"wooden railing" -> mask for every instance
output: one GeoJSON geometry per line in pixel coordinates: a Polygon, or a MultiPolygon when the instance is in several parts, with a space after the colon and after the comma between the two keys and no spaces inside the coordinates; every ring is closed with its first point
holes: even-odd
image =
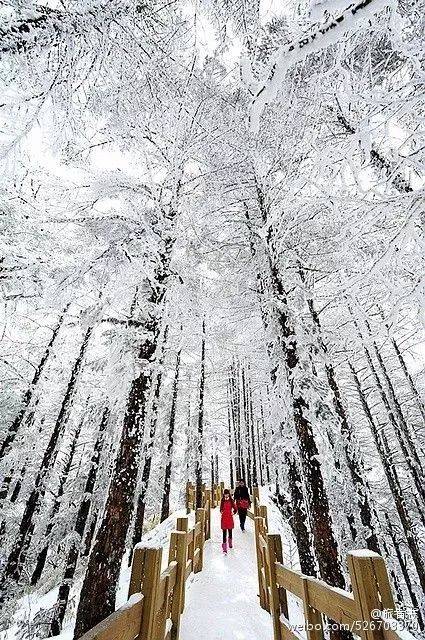
{"type": "Polygon", "coordinates": [[[397,640],[401,638],[396,621],[386,612],[395,612],[395,606],[385,562],[379,554],[366,550],[349,552],[347,559],[353,593],[330,586],[326,582],[303,574],[299,571],[289,568],[283,564],[281,535],[268,533],[267,508],[259,504],[258,489],[253,489],[253,511],[249,516],[254,520],[257,560],[260,606],[272,615],[274,640],[300,640],[304,635],[296,622],[291,624],[289,617],[287,593],[291,593],[302,601],[304,617],[303,629],[308,640],[323,640],[325,625],[333,629],[341,628],[367,640],[397,640]]]}
{"type": "MultiPolygon", "coordinates": [[[[219,483],[221,484],[213,485],[211,489],[207,489],[205,484],[202,485],[202,490],[203,502],[208,501],[213,509],[220,504],[221,499],[224,489],[224,482],[219,483]]],[[[194,484],[189,481],[186,486],[186,509],[188,514],[196,509],[196,488],[194,484]]]]}
{"type": "Polygon", "coordinates": [[[178,640],[181,615],[184,609],[186,581],[191,574],[200,572],[203,567],[205,541],[210,538],[211,524],[212,490],[203,488],[203,507],[195,510],[195,525],[189,529],[188,517],[177,518],[176,531],[171,531],[167,566],[162,570],[162,548],[147,547],[140,543],[134,548],[127,603],[84,635],[80,640],[148,640],[178,640]]]}

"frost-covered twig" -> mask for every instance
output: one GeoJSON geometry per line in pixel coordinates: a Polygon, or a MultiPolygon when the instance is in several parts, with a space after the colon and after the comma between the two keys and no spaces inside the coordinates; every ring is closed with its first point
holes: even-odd
{"type": "Polygon", "coordinates": [[[336,42],[345,34],[357,28],[361,22],[369,19],[377,12],[392,5],[392,0],[361,0],[353,3],[337,16],[331,16],[325,23],[312,26],[309,32],[305,33],[302,37],[287,45],[283,45],[277,52],[270,70],[264,82],[260,83],[251,104],[249,119],[250,128],[255,132],[259,130],[260,117],[266,105],[274,100],[288,70],[295,64],[303,60],[309,55],[328,47],[336,42]]]}

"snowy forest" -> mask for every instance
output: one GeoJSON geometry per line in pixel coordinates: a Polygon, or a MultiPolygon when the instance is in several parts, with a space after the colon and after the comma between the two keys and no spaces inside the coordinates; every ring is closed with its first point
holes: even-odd
{"type": "Polygon", "coordinates": [[[292,565],[341,589],[350,589],[345,554],[352,549],[368,549],[384,556],[397,602],[411,612],[416,637],[425,637],[425,281],[424,4],[419,0],[4,0],[0,1],[1,389],[0,404],[0,639],[29,640],[60,635],[76,640],[115,609],[116,593],[136,542],[185,504],[186,482],[195,482],[199,507],[202,486],[223,482],[232,489],[238,477],[267,491],[290,541],[292,565]]]}

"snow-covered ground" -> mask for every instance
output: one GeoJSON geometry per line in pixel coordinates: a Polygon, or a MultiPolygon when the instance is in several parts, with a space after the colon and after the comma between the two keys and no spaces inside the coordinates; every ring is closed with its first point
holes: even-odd
{"type": "Polygon", "coordinates": [[[273,636],[271,616],[259,605],[255,543],[252,521],[247,520],[247,531],[243,534],[237,526],[234,531],[234,548],[224,557],[221,546],[220,516],[216,508],[211,514],[212,526],[211,540],[205,545],[204,566],[203,571],[193,576],[187,586],[185,608],[182,618],[180,640],[256,640],[271,640],[273,636]]]}

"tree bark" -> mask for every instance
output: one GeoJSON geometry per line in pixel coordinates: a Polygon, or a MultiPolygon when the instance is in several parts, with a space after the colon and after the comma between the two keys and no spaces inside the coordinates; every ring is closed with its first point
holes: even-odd
{"type": "Polygon", "coordinates": [[[181,350],[179,350],[177,356],[173,383],[172,400],[170,414],[168,433],[167,456],[167,461],[165,469],[164,480],[163,494],[161,510],[161,516],[160,521],[163,522],[169,515],[170,511],[169,504],[169,500],[171,484],[172,458],[174,442],[174,437],[176,417],[178,393],[179,377],[181,354],[181,350]]]}
{"type": "Polygon", "coordinates": [[[291,514],[289,522],[294,534],[297,546],[301,570],[306,575],[317,577],[316,563],[312,551],[312,544],[311,535],[308,524],[308,515],[306,508],[303,492],[303,485],[297,461],[295,457],[292,453],[286,452],[284,459],[288,469],[288,481],[291,497],[291,514]]]}
{"type": "MultiPolygon", "coordinates": [[[[147,444],[145,444],[143,454],[143,466],[141,476],[141,482],[140,491],[137,499],[136,512],[133,529],[132,542],[133,547],[139,542],[143,534],[144,519],[146,506],[146,498],[148,490],[151,471],[155,437],[158,418],[158,406],[162,383],[165,352],[169,329],[168,324],[164,330],[160,354],[158,360],[158,368],[153,396],[152,400],[150,425],[147,444]]],[[[129,557],[129,563],[131,563],[131,554],[129,557]]]]}
{"type": "MultiPolygon", "coordinates": [[[[115,593],[120,571],[121,561],[125,548],[125,541],[133,507],[133,501],[137,479],[137,470],[140,457],[140,445],[143,433],[146,405],[151,384],[150,368],[143,368],[141,372],[132,382],[120,441],[103,516],[90,553],[89,561],[80,595],[80,600],[78,608],[74,636],[77,639],[113,612],[115,605],[115,593]]],[[[151,336],[145,339],[140,349],[139,356],[141,361],[153,363],[156,347],[156,326],[151,326],[151,336]]]]}
{"type": "MultiPolygon", "coordinates": [[[[232,418],[231,411],[230,394],[229,385],[227,385],[227,406],[228,428],[228,435],[229,457],[229,468],[230,484],[230,488],[235,486],[234,478],[233,459],[234,453],[232,443],[232,418]]],[[[217,480],[218,483],[218,477],[217,480]]]]}
{"type": "Polygon", "coordinates": [[[205,331],[205,319],[203,319],[202,326],[201,357],[200,383],[199,388],[198,411],[197,447],[195,475],[196,489],[196,504],[197,508],[202,508],[202,495],[203,473],[203,440],[204,418],[204,404],[205,382],[205,340],[206,336],[205,331]]]}

